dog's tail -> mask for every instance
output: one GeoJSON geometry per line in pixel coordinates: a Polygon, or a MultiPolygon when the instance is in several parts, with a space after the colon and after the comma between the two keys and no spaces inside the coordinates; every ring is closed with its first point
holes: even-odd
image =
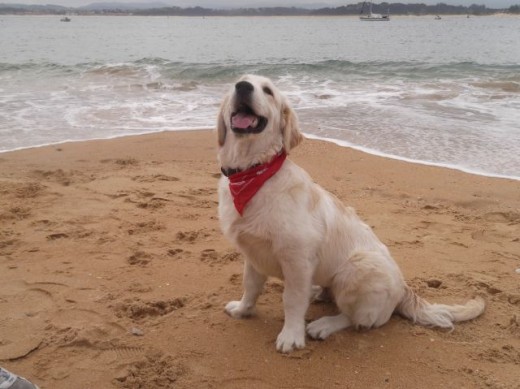
{"type": "Polygon", "coordinates": [[[454,305],[432,304],[421,298],[409,287],[405,285],[405,293],[402,299],[396,308],[396,312],[418,324],[426,326],[435,326],[443,328],[453,328],[453,323],[456,322],[474,319],[483,313],[485,309],[485,301],[479,297],[470,300],[463,305],[454,305]]]}

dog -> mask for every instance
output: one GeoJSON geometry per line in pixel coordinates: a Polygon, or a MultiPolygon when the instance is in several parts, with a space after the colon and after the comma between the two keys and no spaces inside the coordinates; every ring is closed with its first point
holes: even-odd
{"type": "Polygon", "coordinates": [[[255,304],[269,275],[284,280],[283,302],[285,318],[283,327],[276,340],[276,349],[284,354],[305,346],[306,334],[315,339],[325,339],[334,332],[350,327],[367,329],[383,326],[395,312],[421,325],[453,329],[453,323],[473,319],[482,314],[485,308],[485,301],[478,296],[462,305],[431,304],[420,297],[405,283],[401,272],[386,246],[379,240],[369,226],[359,218],[353,208],[345,206],[334,196],[315,183],[305,171],[287,158],[287,154],[303,140],[296,115],[287,99],[268,78],[255,75],[245,75],[237,81],[223,99],[217,120],[218,152],[222,173],[219,183],[219,219],[223,233],[245,257],[243,280],[244,293],[240,301],[230,301],[225,307],[225,312],[234,318],[243,318],[254,314],[255,304]],[[340,312],[334,316],[326,316],[305,325],[305,317],[315,285],[330,293],[340,312]]]}

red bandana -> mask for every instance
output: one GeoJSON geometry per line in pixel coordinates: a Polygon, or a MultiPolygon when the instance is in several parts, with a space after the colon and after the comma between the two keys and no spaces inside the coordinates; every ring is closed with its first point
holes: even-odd
{"type": "Polygon", "coordinates": [[[283,149],[282,152],[274,157],[270,162],[256,166],[244,171],[229,176],[229,186],[233,199],[235,207],[241,216],[243,214],[244,208],[260,189],[267,180],[277,173],[283,164],[287,155],[283,149]]]}

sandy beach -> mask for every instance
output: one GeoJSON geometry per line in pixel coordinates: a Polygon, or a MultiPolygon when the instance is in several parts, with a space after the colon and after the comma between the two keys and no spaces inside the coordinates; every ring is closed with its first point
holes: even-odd
{"type": "MultiPolygon", "coordinates": [[[[169,132],[107,140],[71,143],[0,154],[0,365],[32,380],[43,389],[193,388],[519,388],[520,367],[520,181],[482,177],[457,171],[380,158],[322,141],[306,140],[289,157],[307,170],[314,180],[355,209],[390,249],[410,285],[431,302],[458,303],[479,294],[489,303],[483,316],[473,321],[458,324],[452,332],[417,326],[397,316],[380,329],[361,332],[345,330],[321,342],[308,339],[306,348],[285,356],[275,351],[274,341],[283,324],[282,282],[271,279],[260,299],[257,316],[243,322],[229,318],[222,309],[227,301],[240,297],[243,258],[221,235],[217,213],[217,182],[220,174],[213,131],[194,132],[169,132]]],[[[312,304],[305,318],[311,320],[336,311],[333,304],[312,304]]]]}

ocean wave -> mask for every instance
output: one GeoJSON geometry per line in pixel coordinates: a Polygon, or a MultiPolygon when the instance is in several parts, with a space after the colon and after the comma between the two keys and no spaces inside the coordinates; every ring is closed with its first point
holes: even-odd
{"type": "Polygon", "coordinates": [[[252,64],[225,62],[189,63],[157,57],[145,57],[134,61],[120,62],[86,62],[73,65],[45,62],[31,62],[19,64],[0,63],[0,103],[5,108],[0,113],[0,150],[6,150],[70,140],[100,138],[186,128],[212,127],[223,94],[236,78],[245,73],[254,73],[271,77],[289,98],[298,113],[303,131],[318,136],[341,140],[365,149],[412,160],[458,166],[469,171],[480,171],[511,177],[516,175],[520,150],[517,113],[520,108],[520,65],[490,65],[468,62],[437,64],[415,61],[363,61],[327,60],[304,63],[287,60],[252,64]]]}
{"type": "Polygon", "coordinates": [[[83,72],[125,76],[137,71],[153,68],[160,72],[162,76],[178,79],[186,79],[206,81],[227,81],[245,73],[252,73],[263,74],[275,78],[285,76],[289,74],[296,75],[317,76],[334,80],[343,80],[357,76],[386,77],[410,79],[417,79],[433,77],[454,78],[487,75],[509,79],[518,80],[520,72],[520,64],[482,64],[474,62],[432,63],[413,61],[363,61],[357,62],[341,60],[327,60],[304,63],[285,60],[252,64],[228,63],[224,62],[212,63],[193,63],[174,61],[158,57],[146,57],[131,62],[113,63],[90,62],[73,65],[66,65],[48,62],[31,62],[15,64],[11,63],[0,63],[0,72],[24,71],[76,73],[83,72]]]}

